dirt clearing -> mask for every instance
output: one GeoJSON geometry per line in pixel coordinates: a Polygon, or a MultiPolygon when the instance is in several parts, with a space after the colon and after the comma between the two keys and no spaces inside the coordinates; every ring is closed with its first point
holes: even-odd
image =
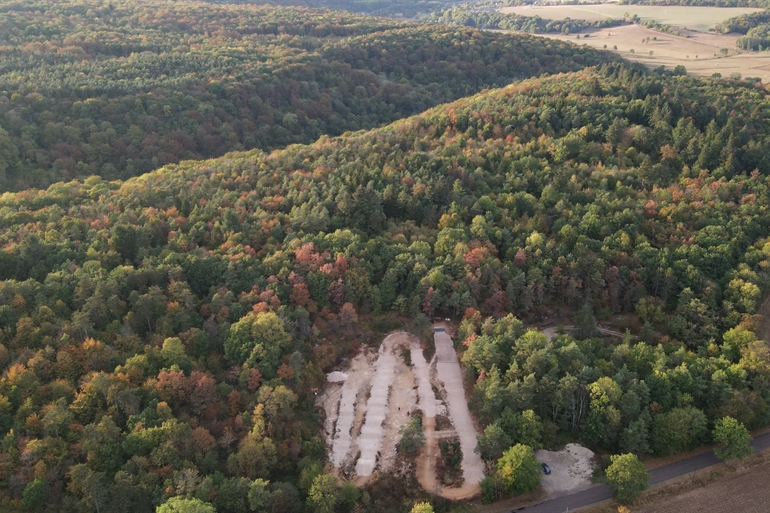
{"type": "Polygon", "coordinates": [[[327,443],[331,448],[330,459],[334,467],[343,467],[356,454],[350,454],[353,440],[353,435],[359,431],[361,419],[356,423],[356,413],[359,405],[365,401],[370,387],[375,355],[373,351],[364,351],[356,356],[351,362],[347,372],[331,372],[327,377],[328,384],[323,394],[319,395],[317,402],[326,411],[325,432],[327,443]]]}
{"type": "Polygon", "coordinates": [[[380,451],[384,434],[384,423],[386,419],[390,389],[395,372],[396,358],[392,351],[393,345],[392,335],[381,344],[378,360],[375,365],[375,372],[372,382],[370,394],[364,411],[365,419],[358,441],[358,447],[360,455],[356,463],[356,474],[361,477],[365,477],[371,475],[375,469],[377,457],[380,451]]]}
{"type": "Polygon", "coordinates": [[[484,464],[480,457],[475,451],[478,435],[469,411],[465,393],[463,377],[462,373],[452,340],[444,330],[434,332],[434,340],[436,348],[436,365],[438,377],[446,392],[446,399],[450,417],[459,437],[463,456],[462,465],[464,484],[460,490],[468,496],[476,494],[480,491],[479,483],[484,477],[484,464]]]}
{"type": "Polygon", "coordinates": [[[391,471],[396,459],[396,448],[401,436],[400,430],[417,410],[422,415],[426,444],[417,459],[416,476],[421,485],[430,492],[451,499],[469,498],[481,491],[478,484],[484,476],[484,464],[475,452],[477,434],[467,404],[460,365],[450,337],[445,332],[435,333],[436,355],[430,363],[426,361],[419,340],[405,332],[397,332],[385,337],[378,352],[366,349],[352,359],[348,368],[335,371],[327,376],[327,386],[317,402],[326,412],[325,435],[330,451],[330,462],[340,474],[362,485],[373,473],[391,471]],[[462,485],[455,487],[441,486],[436,473],[437,464],[443,464],[439,442],[448,439],[460,440],[462,477],[452,481],[462,485]],[[408,350],[411,365],[407,365],[403,357],[408,350]],[[436,430],[437,419],[441,420],[441,431],[436,430]]]}
{"type": "Polygon", "coordinates": [[[535,452],[535,457],[539,462],[547,464],[551,470],[551,475],[541,475],[541,486],[550,498],[570,494],[588,488],[592,484],[590,480],[593,473],[593,461],[594,453],[588,449],[577,444],[568,444],[562,451],[553,451],[539,450],[535,452]]]}

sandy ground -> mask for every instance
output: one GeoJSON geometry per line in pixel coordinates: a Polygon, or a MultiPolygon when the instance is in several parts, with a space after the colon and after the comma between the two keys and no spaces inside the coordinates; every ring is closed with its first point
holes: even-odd
{"type": "Polygon", "coordinates": [[[330,458],[333,465],[338,468],[350,463],[355,454],[351,454],[354,437],[360,429],[360,405],[365,399],[371,384],[371,378],[373,374],[373,361],[375,356],[372,351],[359,353],[351,362],[346,372],[331,372],[327,377],[328,384],[323,394],[318,397],[317,404],[323,407],[326,413],[325,426],[325,437],[327,441],[327,445],[331,447],[330,458]]]}
{"type": "Polygon", "coordinates": [[[378,471],[385,472],[393,468],[396,458],[396,445],[401,439],[400,428],[407,423],[416,403],[415,377],[410,367],[403,360],[400,356],[396,358],[395,372],[390,392],[388,413],[380,456],[378,462],[378,471]]]}
{"type": "Polygon", "coordinates": [[[316,402],[326,412],[325,435],[330,451],[330,460],[336,471],[362,485],[373,473],[391,470],[396,459],[396,445],[400,439],[400,429],[415,411],[421,410],[426,444],[417,461],[417,479],[426,490],[446,498],[457,499],[472,497],[480,491],[478,483],[484,476],[484,464],[475,452],[477,434],[467,405],[460,366],[450,337],[446,333],[436,334],[436,357],[428,364],[418,340],[407,332],[396,332],[385,338],[378,352],[366,350],[353,358],[347,368],[330,373],[327,377],[327,386],[316,402]],[[456,488],[440,487],[436,474],[436,461],[440,456],[439,439],[459,436],[463,453],[463,486],[456,488]],[[448,414],[452,427],[436,431],[436,417],[448,414]],[[410,351],[411,367],[406,364],[401,354],[404,349],[410,351]],[[446,401],[436,397],[434,390],[439,390],[446,401]]]}
{"type": "Polygon", "coordinates": [[[539,450],[535,452],[536,459],[542,463],[546,463],[551,469],[551,475],[541,475],[541,485],[550,498],[569,494],[590,487],[593,470],[592,460],[594,453],[588,449],[577,444],[568,444],[562,451],[553,451],[539,450]]]}
{"type": "Polygon", "coordinates": [[[590,21],[603,20],[607,18],[622,19],[625,13],[632,15],[636,14],[643,20],[651,19],[660,23],[680,27],[687,27],[701,31],[707,31],[723,20],[744,14],[761,11],[755,8],[733,8],[702,6],[666,6],[602,4],[596,5],[529,6],[507,7],[500,9],[504,13],[513,13],[525,16],[539,16],[545,19],[555,19],[560,20],[568,17],[574,19],[584,19],[590,21]]]}
{"type": "Polygon", "coordinates": [[[425,435],[425,445],[421,454],[417,459],[417,479],[421,486],[426,490],[432,493],[440,493],[436,471],[436,458],[440,453],[437,434],[435,430],[437,410],[437,400],[432,387],[430,367],[426,360],[417,340],[413,340],[411,346],[411,359],[418,383],[417,388],[419,399],[419,406],[423,414],[423,431],[425,435]]]}
{"type": "Polygon", "coordinates": [[[484,464],[480,457],[475,451],[478,435],[469,411],[465,393],[462,371],[456,354],[452,340],[446,332],[438,332],[433,333],[436,349],[436,367],[438,380],[442,383],[446,394],[446,400],[451,420],[460,440],[460,444],[463,455],[462,466],[464,481],[463,487],[458,489],[452,494],[452,498],[460,498],[474,495],[480,491],[479,483],[484,477],[484,464]]]}
{"type": "Polygon", "coordinates": [[[661,66],[671,69],[678,65],[683,65],[691,76],[711,76],[718,71],[724,78],[738,72],[744,77],[760,77],[764,83],[770,82],[770,52],[739,52],[734,45],[738,35],[732,34],[724,35],[696,32],[687,32],[691,37],[679,37],[644,28],[638,25],[626,25],[619,27],[613,27],[580,34],[581,38],[577,40],[577,35],[549,34],[542,34],[542,36],[601,49],[606,45],[608,50],[612,50],[630,60],[640,62],[653,68],[661,66]],[[729,57],[723,57],[720,52],[720,48],[728,48],[729,57]],[[651,38],[649,42],[643,42],[647,37],[651,38]],[[587,39],[585,33],[591,34],[587,39]]]}
{"type": "Polygon", "coordinates": [[[386,338],[380,347],[379,356],[375,365],[375,373],[372,379],[370,395],[365,407],[365,419],[357,443],[360,455],[356,463],[356,474],[361,477],[370,476],[374,471],[385,433],[384,424],[388,411],[388,404],[390,388],[395,374],[396,357],[393,353],[393,346],[400,334],[394,334],[386,338]]]}

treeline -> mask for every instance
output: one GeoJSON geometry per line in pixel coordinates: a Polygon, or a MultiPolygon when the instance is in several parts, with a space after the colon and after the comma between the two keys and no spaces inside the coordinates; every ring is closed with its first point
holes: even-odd
{"type": "Polygon", "coordinates": [[[770,11],[761,11],[730,18],[717,24],[715,27],[716,32],[725,34],[730,33],[748,34],[749,30],[760,25],[770,23],[770,11]]]}
{"type": "Polygon", "coordinates": [[[105,179],[128,178],[180,160],[221,156],[228,151],[257,148],[266,150],[388,123],[437,104],[533,75],[573,70],[613,58],[596,51],[520,36],[475,32],[471,30],[412,25],[359,15],[302,9],[184,3],[149,3],[78,0],[74,2],[0,3],[0,191],[47,186],[53,182],[97,174],[105,179]]]}
{"type": "Polygon", "coordinates": [[[460,6],[451,7],[431,14],[425,18],[430,22],[447,25],[518,31],[533,33],[562,33],[567,34],[580,32],[592,28],[614,27],[623,24],[624,20],[608,18],[604,20],[590,21],[579,19],[548,20],[536,16],[525,16],[512,13],[502,13],[496,10],[482,10],[474,8],[474,4],[464,4],[460,6]]]}
{"type": "Polygon", "coordinates": [[[194,498],[224,512],[409,511],[413,499],[386,478],[361,492],[325,474],[313,393],[346,350],[370,338],[362,319],[381,321],[383,312],[396,312],[424,323],[434,314],[463,316],[464,362],[479,374],[473,404],[485,425],[485,458],[494,458],[505,443],[544,444],[562,432],[601,449],[670,454],[704,443],[713,420],[728,415],[753,428],[770,421],[770,348],[753,333],[770,266],[770,102],[761,86],[745,82],[658,76],[639,66],[608,64],[575,73],[530,80],[449,104],[382,128],[273,152],[232,153],[220,159],[176,164],[125,182],[106,182],[98,177],[0,197],[0,510],[150,512],[171,498],[194,498]],[[562,335],[549,340],[512,317],[537,319],[546,304],[579,309],[575,339],[562,335]],[[593,338],[594,319],[617,313],[637,314],[644,325],[624,340],[610,343],[593,338]]]}
{"type": "Polygon", "coordinates": [[[750,29],[745,36],[739,37],[736,41],[736,46],[744,50],[763,51],[770,49],[770,24],[761,24],[750,29]]]}
{"type": "Polygon", "coordinates": [[[676,28],[666,24],[662,24],[654,20],[645,20],[640,22],[643,27],[665,33],[681,37],[689,37],[689,35],[683,34],[676,28]]]}
{"type": "Polygon", "coordinates": [[[739,33],[745,35],[736,39],[736,46],[742,50],[762,51],[770,49],[770,11],[766,10],[764,11],[743,15],[726,20],[715,27],[716,31],[722,33],[739,33]]]}

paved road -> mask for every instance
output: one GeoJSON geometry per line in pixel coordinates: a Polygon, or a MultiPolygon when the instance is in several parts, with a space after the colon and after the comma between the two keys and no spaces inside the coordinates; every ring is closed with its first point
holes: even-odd
{"type": "MultiPolygon", "coordinates": [[[[553,499],[519,510],[525,513],[560,513],[586,506],[611,498],[611,493],[608,485],[595,485],[585,490],[569,495],[553,499]]],[[[650,471],[649,481],[651,485],[663,482],[685,474],[711,466],[720,462],[711,450],[661,467],[656,468],[650,471]]],[[[752,445],[756,452],[770,447],[770,433],[765,433],[754,438],[752,445]]]]}

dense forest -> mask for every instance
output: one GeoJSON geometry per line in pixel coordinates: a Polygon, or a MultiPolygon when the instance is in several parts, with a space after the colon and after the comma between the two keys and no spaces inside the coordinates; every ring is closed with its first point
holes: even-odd
{"type": "Polygon", "coordinates": [[[715,31],[722,34],[733,33],[746,34],[750,29],[762,24],[766,24],[770,22],[770,11],[761,11],[756,13],[747,14],[727,19],[715,26],[715,31]]]}
{"type": "Polygon", "coordinates": [[[707,443],[712,422],[729,414],[751,429],[770,421],[770,348],[755,335],[758,305],[770,282],[770,131],[767,92],[755,83],[662,76],[630,64],[609,63],[577,72],[529,80],[438,107],[388,126],[267,153],[256,150],[198,162],[187,161],[123,182],[91,178],[0,196],[0,434],[0,509],[25,512],[151,512],[171,497],[194,498],[223,512],[408,511],[415,500],[385,478],[364,492],[323,475],[325,452],[313,410],[314,390],[347,352],[371,339],[386,311],[425,321],[435,314],[462,317],[463,362],[477,377],[472,404],[486,429],[481,439],[484,458],[498,458],[497,446],[525,441],[521,425],[529,423],[526,442],[534,445],[567,436],[601,450],[666,455],[707,443]],[[547,305],[578,309],[577,332],[549,339],[523,325],[547,305]],[[629,312],[641,318],[641,328],[612,343],[593,336],[594,319],[629,312]]]}
{"type": "Polygon", "coordinates": [[[720,33],[738,33],[743,34],[743,37],[739,37],[736,42],[736,46],[744,50],[748,50],[761,51],[770,49],[770,11],[766,10],[728,19],[716,25],[715,30],[720,33]]]}
{"type": "Polygon", "coordinates": [[[0,2],[0,191],[46,186],[61,180],[97,175],[106,179],[129,178],[181,160],[216,157],[233,150],[268,149],[315,141],[323,134],[338,135],[346,131],[379,126],[444,102],[534,75],[575,70],[612,59],[610,55],[561,43],[519,36],[411,24],[359,15],[319,10],[165,2],[150,3],[91,0],[68,2],[0,2]]]}
{"type": "Polygon", "coordinates": [[[525,16],[512,13],[502,13],[497,10],[480,9],[474,4],[462,4],[431,13],[425,20],[435,23],[446,25],[474,27],[484,29],[494,29],[518,31],[533,33],[575,33],[592,28],[600,28],[617,26],[625,23],[625,20],[608,18],[604,20],[592,21],[577,19],[550,20],[535,16],[525,16]]]}
{"type": "MultiPolygon", "coordinates": [[[[424,0],[417,2],[413,0],[269,0],[271,4],[286,6],[304,6],[316,8],[325,8],[364,13],[379,16],[412,18],[433,12],[463,0],[424,0]]],[[[248,3],[261,4],[266,2],[262,0],[238,0],[232,3],[248,3]]]]}

